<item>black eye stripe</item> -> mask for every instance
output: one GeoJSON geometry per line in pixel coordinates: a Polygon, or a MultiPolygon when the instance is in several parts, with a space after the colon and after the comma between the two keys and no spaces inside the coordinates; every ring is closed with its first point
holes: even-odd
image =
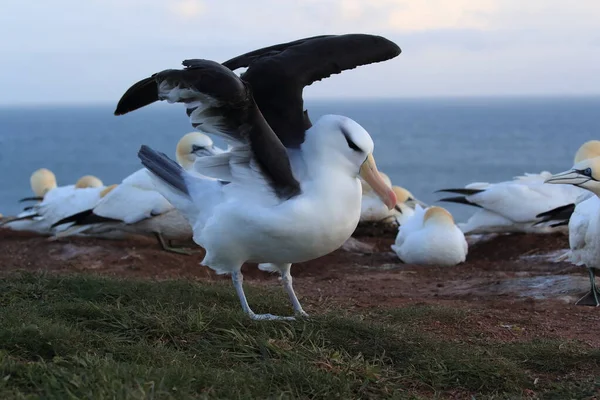
{"type": "Polygon", "coordinates": [[[346,140],[349,147],[355,151],[362,152],[362,150],[351,140],[349,135],[344,128],[342,128],[342,132],[346,140]]]}

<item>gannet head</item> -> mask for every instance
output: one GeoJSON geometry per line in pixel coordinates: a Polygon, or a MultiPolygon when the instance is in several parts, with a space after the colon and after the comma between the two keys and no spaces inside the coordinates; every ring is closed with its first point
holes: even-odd
{"type": "Polygon", "coordinates": [[[100,193],[100,198],[103,198],[118,186],[118,184],[113,184],[103,189],[100,193]]]}
{"type": "Polygon", "coordinates": [[[397,197],[397,203],[404,203],[414,209],[417,204],[423,207],[427,207],[427,205],[419,200],[415,198],[415,197],[411,192],[404,188],[399,186],[392,186],[392,189],[395,193],[397,197]]]}
{"type": "Polygon", "coordinates": [[[30,178],[30,182],[31,188],[34,193],[37,197],[42,197],[49,191],[57,187],[56,177],[51,171],[45,168],[41,168],[35,171],[34,171],[30,178]]]}
{"type": "Polygon", "coordinates": [[[327,166],[321,166],[331,170],[335,169],[352,177],[360,177],[365,180],[390,210],[396,205],[396,196],[377,169],[372,153],[374,148],[374,144],[368,132],[358,123],[347,117],[334,115],[324,115],[306,132],[305,142],[301,146],[306,155],[305,158],[309,157],[321,160],[327,166]]]}
{"type": "Polygon", "coordinates": [[[423,225],[430,225],[432,224],[444,226],[454,226],[454,220],[451,214],[445,209],[441,207],[436,206],[432,206],[427,209],[423,218],[423,225]]]}
{"type": "Polygon", "coordinates": [[[176,148],[176,158],[178,163],[185,169],[190,169],[193,165],[197,157],[209,156],[218,154],[223,152],[223,150],[217,148],[209,136],[200,132],[190,132],[182,137],[179,141],[176,148]]]}
{"type": "Polygon", "coordinates": [[[98,178],[92,175],[85,175],[78,180],[75,185],[75,188],[92,188],[101,187],[103,186],[103,182],[98,178]]]}
{"type": "Polygon", "coordinates": [[[545,180],[545,183],[558,184],[569,184],[587,189],[600,197],[600,157],[593,157],[576,163],[570,170],[555,174],[545,180]]]}
{"type": "Polygon", "coordinates": [[[576,153],[574,160],[574,165],[584,160],[600,156],[600,141],[596,140],[591,140],[586,142],[580,147],[576,153]]]}

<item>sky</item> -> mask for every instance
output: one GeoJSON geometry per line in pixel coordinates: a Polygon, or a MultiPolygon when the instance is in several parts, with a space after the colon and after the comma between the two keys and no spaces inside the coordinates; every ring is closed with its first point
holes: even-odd
{"type": "Polygon", "coordinates": [[[179,67],[184,59],[201,58],[223,61],[240,54],[265,46],[320,34],[367,33],[382,35],[401,46],[402,54],[392,60],[351,70],[312,85],[305,90],[306,98],[415,97],[449,96],[574,95],[600,95],[600,0],[362,0],[29,0],[1,0],[0,5],[0,105],[62,103],[115,103],[132,83],[160,70],[179,67]]]}

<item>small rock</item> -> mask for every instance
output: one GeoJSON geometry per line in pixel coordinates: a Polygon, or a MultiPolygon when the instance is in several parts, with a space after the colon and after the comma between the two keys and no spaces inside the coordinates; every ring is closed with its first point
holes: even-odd
{"type": "Polygon", "coordinates": [[[364,254],[370,254],[374,253],[375,249],[373,245],[361,242],[353,237],[351,237],[340,247],[344,250],[350,252],[364,254]]]}

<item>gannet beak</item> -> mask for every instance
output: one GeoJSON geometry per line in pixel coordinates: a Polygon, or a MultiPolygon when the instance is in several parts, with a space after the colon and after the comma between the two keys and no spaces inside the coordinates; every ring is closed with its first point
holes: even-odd
{"type": "Polygon", "coordinates": [[[361,166],[360,171],[360,175],[373,189],[388,208],[390,210],[396,206],[397,200],[396,194],[394,192],[391,188],[387,186],[385,182],[379,173],[374,159],[371,153],[368,156],[361,166]]]}
{"type": "Polygon", "coordinates": [[[223,150],[219,149],[213,145],[209,147],[201,147],[196,145],[192,145],[192,153],[198,157],[211,156],[223,153],[223,150]]]}
{"type": "Polygon", "coordinates": [[[416,204],[417,204],[424,208],[427,208],[428,206],[427,204],[419,200],[414,198],[411,198],[404,202],[412,208],[414,208],[416,204]]]}
{"type": "Polygon", "coordinates": [[[557,184],[564,184],[579,185],[584,183],[590,180],[590,177],[587,176],[580,173],[576,170],[570,170],[555,174],[550,177],[544,181],[544,183],[557,184]]]}

